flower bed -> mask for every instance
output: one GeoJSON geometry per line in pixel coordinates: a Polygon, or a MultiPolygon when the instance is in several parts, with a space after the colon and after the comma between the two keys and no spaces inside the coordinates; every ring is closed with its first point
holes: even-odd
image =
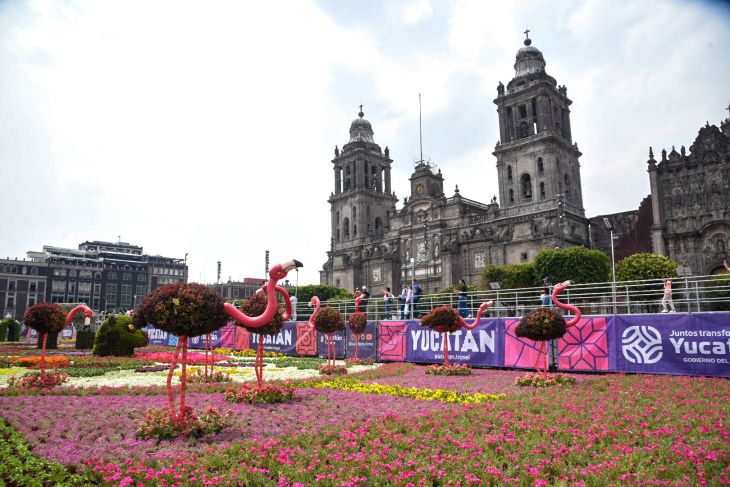
{"type": "MultiPolygon", "coordinates": [[[[11,365],[22,367],[35,368],[39,368],[40,356],[22,356],[13,358],[10,361],[11,365]]],[[[46,366],[48,368],[61,368],[70,366],[70,357],[63,355],[50,355],[45,358],[46,366]]]]}
{"type": "Polygon", "coordinates": [[[294,396],[294,389],[290,387],[285,387],[272,384],[265,384],[260,388],[252,384],[243,384],[242,386],[229,389],[226,393],[226,399],[230,402],[234,403],[263,404],[284,403],[292,400],[294,396]]]}
{"type": "Polygon", "coordinates": [[[347,366],[343,365],[334,365],[320,364],[318,368],[319,373],[323,375],[340,375],[347,374],[347,366]]]}
{"type": "Polygon", "coordinates": [[[8,383],[8,388],[19,389],[27,388],[36,389],[41,389],[52,388],[65,382],[69,379],[69,375],[63,372],[57,371],[49,371],[43,376],[39,373],[28,373],[22,376],[14,376],[9,378],[8,383]]]}
{"type": "Polygon", "coordinates": [[[430,375],[453,376],[466,376],[471,375],[472,371],[471,367],[467,365],[461,364],[452,364],[446,365],[434,364],[426,367],[425,373],[430,375]]]}
{"type": "MultiPolygon", "coordinates": [[[[134,353],[133,358],[138,359],[142,359],[153,362],[164,363],[170,363],[174,355],[174,352],[156,352],[152,353],[134,353]]],[[[205,353],[195,352],[188,352],[186,364],[198,364],[202,365],[205,364],[206,358],[205,353]]],[[[209,354],[207,360],[216,362],[219,361],[227,360],[228,356],[223,355],[209,354]]]]}
{"type": "Polygon", "coordinates": [[[541,387],[546,387],[558,385],[575,384],[576,380],[574,377],[563,374],[550,374],[546,376],[538,373],[528,373],[517,378],[514,384],[518,386],[541,387]]]}

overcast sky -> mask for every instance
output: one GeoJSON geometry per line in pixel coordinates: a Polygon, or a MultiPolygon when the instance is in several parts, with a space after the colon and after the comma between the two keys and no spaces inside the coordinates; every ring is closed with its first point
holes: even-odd
{"type": "Polygon", "coordinates": [[[443,172],[447,197],[458,183],[462,195],[485,203],[497,192],[494,147],[499,137],[494,99],[498,82],[508,83],[527,25],[534,45],[544,53],[547,72],[567,87],[572,104],[572,133],[582,152],[583,199],[587,216],[635,209],[649,192],[646,164],[650,144],[658,155],[662,147],[691,145],[701,125],[723,121],[730,94],[730,8],[723,2],[675,1],[546,1],[542,2],[430,1],[320,1],[264,2],[104,1],[0,2],[0,180],[2,184],[0,255],[21,258],[46,244],[76,248],[84,240],[124,241],[143,246],[146,253],[183,258],[187,252],[191,281],[215,281],[216,260],[222,261],[222,279],[264,276],[264,250],[270,249],[272,263],[297,258],[304,263],[298,283],[317,283],[330,241],[330,213],[327,199],[334,186],[332,151],[348,141],[348,129],[362,103],[378,144],[389,147],[393,163],[393,186],[402,206],[414,160],[418,158],[418,94],[422,93],[424,152],[443,172]]]}

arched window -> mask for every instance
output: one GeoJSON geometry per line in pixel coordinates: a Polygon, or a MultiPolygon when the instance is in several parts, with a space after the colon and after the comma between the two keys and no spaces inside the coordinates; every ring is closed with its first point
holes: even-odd
{"type": "Polygon", "coordinates": [[[72,269],[68,273],[69,278],[75,278],[77,275],[76,271],[72,269]]]}
{"type": "Polygon", "coordinates": [[[512,204],[514,201],[514,193],[512,189],[510,189],[509,192],[509,200],[512,204]]]}
{"type": "Polygon", "coordinates": [[[544,171],[544,166],[543,159],[540,157],[538,157],[537,161],[538,171],[541,173],[545,172],[544,171]]]}
{"type": "Polygon", "coordinates": [[[343,222],[344,233],[344,237],[345,239],[349,239],[350,235],[349,224],[349,219],[347,218],[345,218],[343,222]]]}
{"type": "Polygon", "coordinates": [[[512,173],[512,169],[511,165],[508,165],[507,168],[507,177],[509,181],[511,181],[513,177],[512,173]]]}
{"type": "Polygon", "coordinates": [[[522,195],[524,199],[532,199],[532,191],[531,178],[529,174],[523,174],[521,177],[521,187],[522,195]]]}
{"type": "Polygon", "coordinates": [[[545,196],[545,184],[544,182],[540,182],[540,194],[541,198],[544,198],[545,196]]]}
{"type": "Polygon", "coordinates": [[[353,238],[356,238],[357,236],[357,225],[355,224],[353,224],[353,238]]]}
{"type": "Polygon", "coordinates": [[[31,275],[36,276],[34,275],[38,275],[38,269],[36,267],[32,267],[31,270],[31,275]]]}

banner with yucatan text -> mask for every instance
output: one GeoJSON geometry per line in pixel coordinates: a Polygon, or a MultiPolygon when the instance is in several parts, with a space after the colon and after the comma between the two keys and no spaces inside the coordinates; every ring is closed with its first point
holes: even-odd
{"type": "MultiPolygon", "coordinates": [[[[462,329],[456,332],[445,334],[440,333],[420,325],[419,321],[409,321],[407,332],[407,361],[419,363],[441,363],[444,359],[444,342],[448,339],[449,361],[453,363],[467,364],[477,366],[502,366],[504,361],[503,353],[504,349],[503,339],[504,335],[502,319],[481,319],[478,325],[472,330],[462,329]]],[[[473,320],[467,319],[467,323],[472,324],[473,320]]]]}
{"type": "Polygon", "coordinates": [[[616,345],[611,356],[615,361],[615,370],[621,372],[730,377],[730,313],[700,313],[686,314],[671,313],[651,315],[622,315],[609,318],[616,345]]]}

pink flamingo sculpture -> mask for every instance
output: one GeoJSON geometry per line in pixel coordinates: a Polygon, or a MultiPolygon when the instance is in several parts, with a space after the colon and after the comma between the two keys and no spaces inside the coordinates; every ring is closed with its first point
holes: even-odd
{"type": "MultiPolygon", "coordinates": [[[[278,264],[272,267],[269,272],[269,279],[264,287],[267,297],[267,305],[265,311],[260,315],[256,317],[247,316],[229,303],[224,303],[224,311],[232,318],[239,323],[251,328],[259,328],[269,323],[273,318],[278,308],[278,302],[276,296],[277,291],[284,293],[287,306],[287,318],[291,311],[291,303],[285,290],[277,285],[277,281],[285,278],[290,271],[296,268],[302,267],[302,263],[296,260],[292,260],[282,264],[278,264]]],[[[263,386],[260,371],[263,366],[262,341],[260,339],[259,346],[261,353],[257,350],[256,364],[257,370],[257,379],[259,387],[263,386]]]]}
{"type": "Polygon", "coordinates": [[[93,311],[88,307],[84,305],[78,305],[71,310],[67,315],[66,320],[66,326],[68,326],[72,321],[76,313],[80,311],[84,312],[85,321],[84,325],[89,325],[91,318],[93,315],[93,311]]]}
{"type": "Polygon", "coordinates": [[[357,361],[359,360],[359,337],[363,330],[357,330],[357,326],[353,327],[353,318],[359,321],[362,326],[366,326],[367,320],[364,312],[359,312],[359,307],[363,298],[361,294],[358,293],[355,298],[355,309],[354,313],[350,317],[350,325],[352,330],[355,334],[355,343],[356,343],[354,360],[357,361]],[[362,325],[363,322],[366,325],[362,325]]]}
{"type": "MultiPolygon", "coordinates": [[[[574,316],[571,320],[567,321],[557,313],[543,308],[532,312],[527,318],[534,313],[547,313],[551,314],[555,326],[549,335],[542,335],[542,338],[536,338],[541,342],[535,362],[535,367],[538,373],[542,372],[543,377],[547,378],[548,370],[547,341],[550,339],[562,337],[566,329],[573,326],[578,323],[581,317],[581,313],[579,309],[572,305],[563,303],[556,297],[574,282],[570,280],[566,281],[555,285],[552,294],[552,299],[557,307],[572,312],[574,316]],[[564,323],[564,329],[561,329],[562,324],[558,323],[558,319],[564,323]],[[543,363],[543,369],[540,368],[541,358],[543,363]]],[[[516,335],[521,336],[516,329],[516,335]]],[[[528,335],[523,336],[530,337],[528,329],[528,335]]]]}
{"type": "MultiPolygon", "coordinates": [[[[459,317],[462,327],[468,330],[472,330],[477,327],[481,319],[482,315],[493,303],[491,300],[482,304],[479,308],[474,321],[471,325],[467,324],[465,320],[460,316],[459,317]]],[[[444,340],[444,365],[447,366],[449,365],[448,356],[448,340],[446,337],[444,340]]]]}
{"type": "Polygon", "coordinates": [[[566,328],[571,327],[578,323],[581,317],[581,311],[576,307],[569,304],[564,304],[558,300],[557,295],[564,290],[569,286],[575,282],[568,280],[566,281],[555,285],[552,295],[552,299],[555,305],[560,308],[571,311],[574,315],[574,316],[571,320],[566,322],[566,328]]]}

